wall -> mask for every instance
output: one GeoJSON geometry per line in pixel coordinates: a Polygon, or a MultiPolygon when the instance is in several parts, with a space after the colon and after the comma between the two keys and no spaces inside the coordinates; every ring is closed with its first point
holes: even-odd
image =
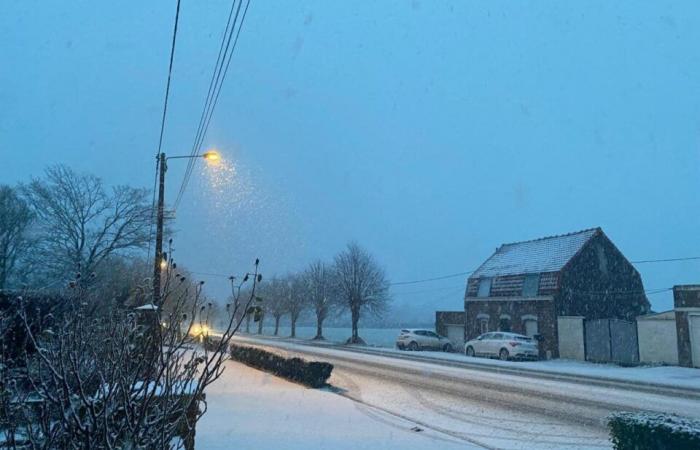
{"type": "Polygon", "coordinates": [[[585,360],[584,331],[584,318],[580,316],[562,316],[557,318],[558,334],[558,345],[559,357],[564,359],[585,360]]]}
{"type": "Polygon", "coordinates": [[[515,333],[526,334],[523,316],[536,316],[538,324],[538,332],[541,337],[538,345],[541,357],[558,357],[557,336],[557,325],[552,297],[541,297],[537,299],[507,298],[491,298],[477,300],[470,298],[465,301],[466,321],[466,340],[475,338],[481,334],[477,317],[481,315],[488,315],[488,331],[498,331],[501,314],[510,316],[511,326],[511,331],[515,333]]]}
{"type": "Polygon", "coordinates": [[[589,319],[618,319],[633,321],[639,316],[649,313],[650,305],[646,296],[640,275],[634,267],[601,231],[588,241],[578,254],[562,269],[560,276],[560,291],[557,295],[558,316],[583,316],[589,319]]]}
{"type": "Polygon", "coordinates": [[[464,325],[465,323],[465,311],[436,311],[435,328],[436,332],[442,336],[447,336],[447,325],[451,325],[455,324],[464,325]]]}
{"type": "Polygon", "coordinates": [[[689,318],[689,314],[700,314],[700,285],[681,285],[673,287],[674,301],[674,307],[676,318],[677,341],[678,351],[678,361],[679,365],[692,368],[694,360],[696,361],[696,366],[700,366],[700,355],[693,355],[693,349],[690,335],[689,318]]]}
{"type": "Polygon", "coordinates": [[[648,318],[640,317],[637,321],[637,327],[639,347],[639,358],[641,363],[663,363],[677,366],[678,362],[677,331],[676,328],[675,313],[671,312],[652,316],[648,318]]]}

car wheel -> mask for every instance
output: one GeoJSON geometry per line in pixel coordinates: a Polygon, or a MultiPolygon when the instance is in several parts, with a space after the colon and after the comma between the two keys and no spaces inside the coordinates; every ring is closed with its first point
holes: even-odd
{"type": "Polygon", "coordinates": [[[448,343],[444,345],[442,350],[444,351],[442,352],[452,352],[453,350],[452,345],[448,343]]]}
{"type": "Polygon", "coordinates": [[[475,352],[473,348],[473,347],[470,346],[466,348],[465,352],[466,356],[473,357],[475,356],[475,352]]]}
{"type": "Polygon", "coordinates": [[[505,361],[507,361],[509,358],[509,354],[508,350],[504,348],[500,350],[499,355],[500,360],[505,361]]]}
{"type": "Polygon", "coordinates": [[[420,348],[417,342],[414,341],[409,344],[409,350],[413,351],[417,351],[421,349],[420,348]]]}

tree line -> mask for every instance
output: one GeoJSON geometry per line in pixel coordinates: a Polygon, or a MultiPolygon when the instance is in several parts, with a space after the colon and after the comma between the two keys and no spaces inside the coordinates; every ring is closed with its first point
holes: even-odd
{"type": "Polygon", "coordinates": [[[368,313],[380,316],[386,311],[390,301],[388,281],[384,270],[370,253],[355,242],[350,242],[345,249],[341,251],[329,262],[318,260],[311,262],[304,270],[281,277],[274,277],[262,283],[259,287],[260,294],[263,299],[262,308],[263,313],[258,324],[258,332],[262,333],[264,317],[270,316],[274,322],[274,335],[278,335],[280,322],[284,316],[288,316],[291,327],[291,337],[296,337],[296,324],[303,313],[314,313],[317,331],[314,339],[323,339],[323,323],[332,314],[350,313],[352,332],[347,343],[364,343],[359,335],[358,326],[361,314],[368,313]]]}

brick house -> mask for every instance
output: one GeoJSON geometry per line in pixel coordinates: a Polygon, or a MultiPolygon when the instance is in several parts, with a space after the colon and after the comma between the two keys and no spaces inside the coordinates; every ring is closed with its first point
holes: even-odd
{"type": "Polygon", "coordinates": [[[603,232],[600,227],[567,234],[501,245],[468,279],[464,302],[465,341],[489,331],[510,331],[532,336],[539,335],[541,357],[558,357],[557,318],[561,316],[577,316],[587,319],[617,318],[632,321],[638,316],[649,312],[650,308],[639,273],[603,232]]]}

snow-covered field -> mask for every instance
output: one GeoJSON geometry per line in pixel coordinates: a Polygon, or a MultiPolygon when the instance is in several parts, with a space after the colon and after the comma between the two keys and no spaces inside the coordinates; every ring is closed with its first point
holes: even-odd
{"type": "Polygon", "coordinates": [[[223,376],[207,390],[208,410],[197,426],[196,448],[204,450],[257,449],[314,450],[318,449],[349,450],[371,449],[394,450],[460,449],[479,448],[452,439],[429,430],[413,431],[414,423],[355,402],[330,391],[310,389],[228,360],[223,376]]]}

